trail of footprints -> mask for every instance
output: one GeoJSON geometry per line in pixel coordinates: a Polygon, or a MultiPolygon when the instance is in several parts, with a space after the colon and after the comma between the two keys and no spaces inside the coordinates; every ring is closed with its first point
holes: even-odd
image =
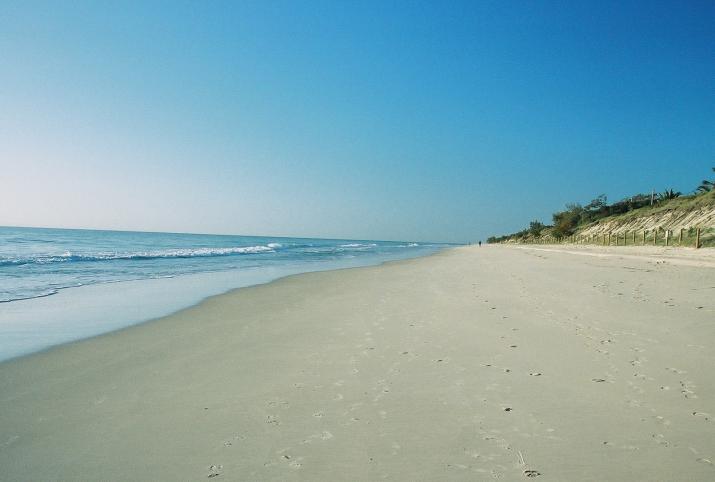
{"type": "MultiPolygon", "coordinates": [[[[465,448],[464,455],[472,460],[492,463],[490,468],[462,463],[447,463],[448,468],[458,470],[468,469],[497,478],[502,478],[516,469],[526,478],[534,478],[543,474],[530,465],[501,431],[484,425],[484,419],[477,422],[479,436],[496,450],[486,452],[465,448]],[[510,454],[513,464],[502,463],[505,452],[510,454]]],[[[614,349],[619,349],[619,339],[623,337],[636,337],[635,332],[605,332],[597,326],[585,324],[575,315],[559,323],[586,341],[585,345],[606,358],[608,368],[602,375],[592,377],[591,383],[617,384],[620,368],[613,356],[614,349]]],[[[626,383],[636,396],[626,401],[627,406],[654,413],[655,409],[646,405],[640,396],[646,393],[643,384],[654,384],[656,380],[644,373],[643,367],[648,363],[644,346],[630,346],[630,351],[634,354],[628,361],[631,370],[636,370],[626,383]]],[[[354,345],[359,352],[349,357],[350,370],[347,376],[360,374],[360,361],[374,356],[376,348],[372,331],[366,331],[363,344],[354,345]]],[[[277,451],[277,461],[267,461],[263,466],[270,467],[280,463],[292,470],[300,470],[305,462],[304,456],[298,455],[294,449],[288,447],[277,451]]],[[[666,448],[673,446],[664,433],[673,422],[660,415],[655,414],[642,420],[661,428],[654,430],[651,436],[654,443],[666,448]]],[[[697,399],[696,386],[693,381],[685,379],[686,371],[667,366],[664,371],[678,378],[676,387],[685,400],[697,399]]],[[[286,400],[274,400],[266,401],[267,406],[273,413],[266,415],[265,423],[275,428],[282,424],[276,410],[287,410],[290,406],[286,400]]],[[[346,406],[340,413],[344,418],[342,426],[363,422],[359,413],[366,403],[355,402],[346,406]]],[[[372,388],[371,403],[377,403],[390,394],[391,384],[389,379],[378,379],[372,388]]],[[[298,443],[298,447],[329,441],[335,436],[328,430],[321,430],[308,435],[298,443]]],[[[520,436],[559,439],[554,428],[548,427],[543,429],[515,433],[520,436]]],[[[486,397],[481,401],[491,408],[494,414],[500,411],[506,416],[515,409],[509,404],[489,402],[486,397]]],[[[400,354],[407,363],[420,357],[419,349],[402,350],[400,354]]],[[[712,460],[703,456],[695,447],[689,447],[697,462],[715,466],[712,460]]],[[[691,410],[691,415],[707,423],[712,422],[712,414],[698,410],[691,410]]],[[[482,368],[498,370],[506,374],[512,373],[511,368],[493,363],[483,363],[482,368]]],[[[208,479],[222,475],[223,465],[213,464],[208,467],[208,479]]],[[[393,376],[399,375],[401,362],[397,361],[389,366],[386,372],[393,376]]],[[[639,284],[635,290],[633,298],[638,301],[648,301],[639,284]]],[[[481,303],[491,313],[498,312],[498,307],[485,298],[481,303]]],[[[231,447],[234,442],[245,440],[245,436],[236,435],[234,439],[222,442],[225,447],[231,447]]],[[[402,446],[396,441],[391,444],[391,455],[397,455],[402,446]]],[[[372,323],[374,329],[383,330],[384,316],[372,323]]],[[[331,400],[336,403],[344,403],[345,397],[337,391],[331,400]]],[[[433,363],[449,364],[450,357],[434,358],[433,363]]],[[[337,389],[345,385],[346,381],[340,378],[331,384],[337,389]]],[[[316,419],[323,419],[325,412],[318,409],[311,415],[316,419]]],[[[544,425],[531,414],[529,418],[532,425],[538,427],[544,425]]],[[[613,296],[607,284],[593,286],[613,296]]],[[[495,391],[499,385],[494,384],[483,387],[486,393],[495,391]]],[[[380,419],[387,419],[388,411],[380,410],[376,413],[380,419]]],[[[658,386],[664,393],[673,389],[669,384],[663,384],[658,386]]],[[[527,374],[531,377],[539,377],[543,375],[540,371],[534,370],[527,374]]],[[[299,390],[306,388],[304,383],[295,383],[292,388],[299,390]]],[[[505,342],[508,349],[518,349],[518,344],[505,342]]],[[[546,315],[555,315],[544,306],[539,310],[546,315]]],[[[637,446],[623,445],[622,450],[637,450],[637,446]]],[[[522,281],[522,297],[528,296],[522,281]]],[[[419,323],[413,322],[408,327],[413,328],[420,327],[419,323]]],[[[464,380],[456,380],[455,385],[464,386],[464,380]]],[[[455,371],[465,371],[466,367],[456,367],[455,371]]],[[[519,331],[514,327],[508,327],[510,332],[519,331]]],[[[665,305],[672,305],[672,300],[666,300],[665,305]]],[[[603,445],[611,445],[610,441],[603,441],[603,445]]],[[[500,320],[506,320],[507,316],[501,315],[500,320]]]]}
{"type": "MultiPolygon", "coordinates": [[[[604,356],[608,366],[603,375],[592,378],[592,383],[619,383],[619,374],[623,368],[613,355],[614,347],[618,348],[618,338],[633,338],[628,348],[632,354],[627,363],[633,376],[625,380],[626,384],[632,391],[634,396],[626,401],[627,406],[647,412],[655,413],[656,409],[648,405],[643,399],[646,392],[646,384],[650,388],[657,383],[656,377],[650,376],[643,370],[650,360],[645,356],[646,348],[642,345],[631,345],[637,339],[642,341],[638,343],[658,343],[658,341],[640,336],[631,332],[606,332],[597,326],[591,325],[578,321],[578,315],[569,317],[559,324],[569,329],[576,335],[585,339],[585,346],[604,356]]],[[[655,414],[644,418],[641,421],[652,423],[656,428],[651,435],[652,442],[667,448],[674,445],[667,439],[665,433],[673,423],[661,415],[655,414]]],[[[697,386],[693,381],[686,378],[687,371],[667,366],[666,372],[677,377],[676,387],[684,400],[695,400],[699,397],[696,392],[697,386]]],[[[706,422],[712,422],[712,415],[705,411],[691,410],[691,415],[706,422]]],[[[622,292],[614,293],[607,284],[593,286],[602,292],[614,296],[623,296],[622,292]]],[[[640,284],[634,291],[633,298],[637,301],[648,301],[640,284]]],[[[698,457],[695,461],[715,466],[710,458],[698,457]]],[[[671,386],[665,383],[657,386],[664,393],[671,390],[671,386]]],[[[486,363],[484,367],[501,369],[508,373],[509,369],[486,363]]],[[[663,302],[666,307],[676,306],[672,299],[667,299],[663,302]]],[[[554,314],[547,309],[539,310],[547,316],[554,314]]],[[[637,447],[624,445],[622,449],[637,449],[637,447]]],[[[697,449],[690,447],[691,451],[697,455],[697,449]]],[[[610,445],[609,441],[604,441],[603,445],[610,445]]],[[[529,375],[539,376],[538,372],[529,375]]],[[[616,351],[622,355],[621,349],[616,351]]]]}

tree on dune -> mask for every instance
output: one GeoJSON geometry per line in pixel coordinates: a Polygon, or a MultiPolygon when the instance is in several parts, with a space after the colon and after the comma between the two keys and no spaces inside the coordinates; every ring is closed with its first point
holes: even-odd
{"type": "Polygon", "coordinates": [[[554,222],[553,234],[558,237],[564,237],[573,234],[581,219],[581,216],[585,209],[578,203],[566,204],[566,210],[558,212],[553,214],[553,224],[554,222]]]}
{"type": "MultiPolygon", "coordinates": [[[[703,193],[713,191],[715,188],[715,180],[712,181],[708,180],[703,180],[700,186],[695,190],[699,193],[703,193]]],[[[715,172],[715,166],[711,169],[715,172]]]]}
{"type": "Polygon", "coordinates": [[[681,196],[682,193],[678,191],[678,192],[674,191],[671,187],[671,189],[667,189],[662,193],[659,196],[659,200],[669,200],[674,199],[681,196]]]}
{"type": "Polygon", "coordinates": [[[530,222],[529,230],[529,234],[533,235],[534,236],[539,236],[544,228],[546,227],[544,224],[537,220],[535,220],[530,222]]]}

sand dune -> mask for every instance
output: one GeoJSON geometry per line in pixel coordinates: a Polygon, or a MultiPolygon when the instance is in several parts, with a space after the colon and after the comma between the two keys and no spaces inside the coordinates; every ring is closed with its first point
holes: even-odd
{"type": "Polygon", "coordinates": [[[0,480],[491,480],[702,480],[715,480],[715,271],[710,250],[642,253],[626,248],[583,257],[561,249],[486,247],[461,247],[434,256],[375,267],[300,275],[216,297],[171,316],[115,333],[0,364],[0,480]]]}

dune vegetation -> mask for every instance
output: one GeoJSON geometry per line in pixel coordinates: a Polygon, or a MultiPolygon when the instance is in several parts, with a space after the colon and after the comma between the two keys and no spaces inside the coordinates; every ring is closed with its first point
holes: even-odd
{"type": "Polygon", "coordinates": [[[603,244],[606,236],[614,236],[617,244],[620,235],[636,244],[638,239],[644,239],[643,232],[648,236],[648,244],[666,244],[666,232],[670,240],[677,238],[673,245],[691,246],[700,228],[700,246],[715,246],[715,179],[704,179],[691,194],[685,195],[672,189],[665,189],[662,193],[637,194],[609,204],[605,195],[600,195],[586,204],[574,203],[567,204],[563,210],[552,213],[552,225],[547,225],[538,220],[531,221],[528,227],[515,233],[487,238],[487,243],[537,243],[586,242],[603,244]]]}

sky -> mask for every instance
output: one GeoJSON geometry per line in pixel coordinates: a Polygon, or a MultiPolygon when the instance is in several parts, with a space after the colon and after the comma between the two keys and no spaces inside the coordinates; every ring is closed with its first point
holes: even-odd
{"type": "Polygon", "coordinates": [[[534,219],[550,222],[552,213],[571,201],[585,203],[603,193],[612,201],[652,189],[691,192],[715,165],[715,2],[541,1],[305,1],[34,2],[0,0],[0,225],[369,239],[468,242],[521,229],[534,219]]]}

